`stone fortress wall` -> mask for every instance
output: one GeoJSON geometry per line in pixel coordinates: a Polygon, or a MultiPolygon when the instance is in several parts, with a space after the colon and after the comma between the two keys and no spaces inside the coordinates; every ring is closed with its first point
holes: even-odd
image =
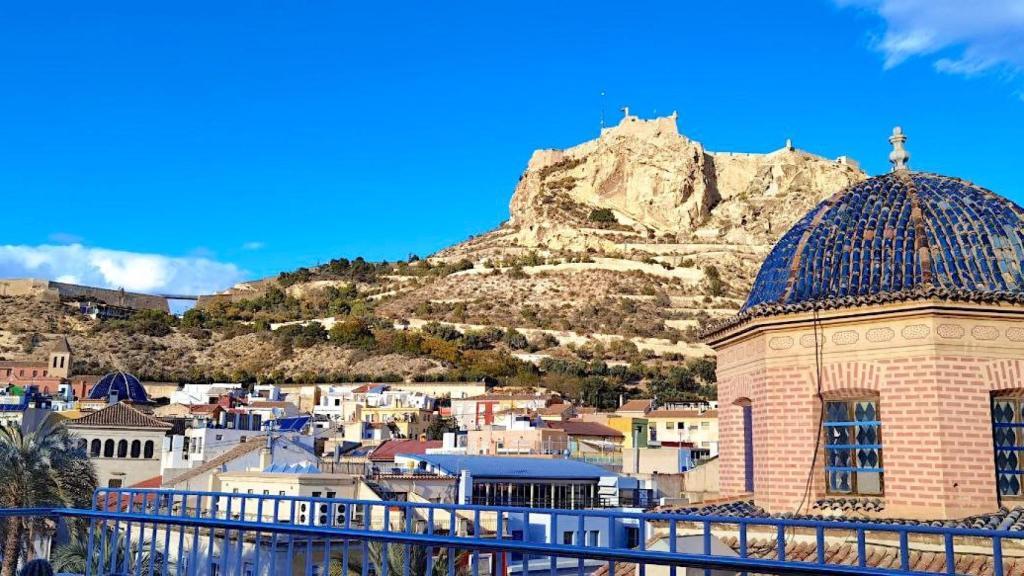
{"type": "Polygon", "coordinates": [[[98,301],[111,305],[140,310],[157,310],[169,313],[169,307],[166,299],[159,296],[128,292],[121,290],[109,289],[36,279],[2,279],[0,283],[0,296],[20,296],[35,297],[45,301],[58,302],[62,298],[77,298],[98,301]]]}

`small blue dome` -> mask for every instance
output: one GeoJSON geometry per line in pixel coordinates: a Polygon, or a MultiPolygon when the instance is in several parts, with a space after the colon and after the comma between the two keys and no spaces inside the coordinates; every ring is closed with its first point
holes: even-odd
{"type": "Polygon", "coordinates": [[[89,400],[108,400],[112,392],[117,394],[117,401],[127,401],[138,404],[144,404],[149,402],[148,395],[139,380],[133,375],[123,372],[113,372],[104,376],[94,385],[89,394],[89,400]]]}
{"type": "Polygon", "coordinates": [[[1024,294],[1024,276],[1020,265],[1024,258],[1024,211],[1016,204],[992,192],[956,178],[899,170],[851,186],[817,205],[780,239],[762,266],[742,311],[769,305],[791,305],[841,301],[853,303],[862,299],[882,300],[917,294],[942,294],[1019,302],[1024,294]]]}

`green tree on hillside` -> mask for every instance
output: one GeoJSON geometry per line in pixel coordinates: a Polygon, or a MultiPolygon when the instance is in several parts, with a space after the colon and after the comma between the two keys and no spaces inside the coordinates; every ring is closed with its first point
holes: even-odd
{"type": "Polygon", "coordinates": [[[373,333],[370,329],[369,325],[363,318],[349,318],[335,324],[330,331],[330,338],[332,342],[338,345],[345,346],[368,348],[372,347],[375,343],[373,333]]]}

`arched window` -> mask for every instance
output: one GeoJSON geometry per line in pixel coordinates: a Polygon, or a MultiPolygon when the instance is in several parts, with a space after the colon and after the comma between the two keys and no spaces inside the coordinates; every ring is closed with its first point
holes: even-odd
{"type": "Polygon", "coordinates": [[[123,439],[118,442],[117,451],[117,456],[120,458],[126,458],[128,451],[128,444],[127,440],[123,439]]]}
{"type": "Polygon", "coordinates": [[[133,440],[131,444],[131,458],[139,458],[141,451],[141,444],[140,440],[133,440]]]}
{"type": "Polygon", "coordinates": [[[144,445],[143,456],[148,459],[154,457],[154,442],[151,440],[147,440],[144,445]]]}
{"type": "Polygon", "coordinates": [[[114,452],[115,444],[112,439],[107,439],[104,443],[104,449],[103,453],[104,457],[114,457],[114,452]]]}
{"type": "Polygon", "coordinates": [[[100,456],[102,443],[99,439],[94,439],[91,441],[90,456],[95,457],[100,456]]]}

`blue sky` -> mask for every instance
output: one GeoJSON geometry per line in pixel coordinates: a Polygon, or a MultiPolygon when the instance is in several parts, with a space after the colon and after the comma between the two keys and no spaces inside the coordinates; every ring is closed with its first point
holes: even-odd
{"type": "Polygon", "coordinates": [[[602,109],[613,120],[622,104],[643,117],[679,112],[679,130],[713,150],[771,151],[791,137],[798,147],[826,156],[852,155],[871,173],[886,171],[887,135],[895,123],[906,128],[913,167],[967,178],[1021,202],[1024,196],[1019,160],[1024,119],[1024,0],[994,0],[970,3],[948,0],[811,0],[798,2],[517,2],[513,3],[139,2],[35,2],[0,6],[0,193],[7,213],[0,236],[0,276],[53,277],[147,291],[201,292],[339,256],[394,260],[412,253],[424,255],[504,221],[513,187],[533,148],[569,146],[596,136],[602,109]]]}

